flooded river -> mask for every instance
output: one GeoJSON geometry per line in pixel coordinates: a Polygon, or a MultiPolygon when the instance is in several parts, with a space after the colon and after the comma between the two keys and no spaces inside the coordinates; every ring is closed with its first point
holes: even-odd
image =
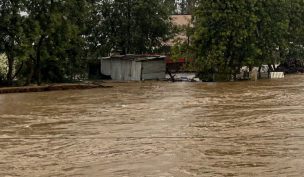
{"type": "Polygon", "coordinates": [[[267,80],[255,82],[220,83],[177,83],[155,82],[114,84],[115,88],[75,91],[0,95],[0,176],[7,177],[21,176],[26,177],[114,177],[118,176],[143,177],[153,177],[222,176],[303,176],[304,169],[304,75],[289,76],[283,80],[267,80]]]}

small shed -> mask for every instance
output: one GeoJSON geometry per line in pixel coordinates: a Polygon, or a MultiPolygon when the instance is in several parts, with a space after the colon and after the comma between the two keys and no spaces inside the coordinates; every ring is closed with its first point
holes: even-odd
{"type": "Polygon", "coordinates": [[[104,75],[110,76],[112,80],[128,80],[132,81],[151,80],[162,80],[166,78],[166,67],[165,56],[150,56],[130,55],[119,55],[115,56],[107,57],[101,59],[101,73],[104,75]]]}

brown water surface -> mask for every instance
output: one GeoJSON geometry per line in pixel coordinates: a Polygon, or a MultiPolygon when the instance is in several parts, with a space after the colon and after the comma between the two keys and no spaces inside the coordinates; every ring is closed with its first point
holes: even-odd
{"type": "Polygon", "coordinates": [[[63,176],[80,177],[103,176],[107,177],[126,176],[134,177],[211,176],[304,176],[304,75],[290,76],[283,80],[267,80],[255,82],[220,83],[171,83],[161,82],[127,83],[115,84],[115,88],[75,91],[69,91],[42,93],[0,95],[0,176],[9,177],[21,176],[26,177],[58,177],[63,176]]]}

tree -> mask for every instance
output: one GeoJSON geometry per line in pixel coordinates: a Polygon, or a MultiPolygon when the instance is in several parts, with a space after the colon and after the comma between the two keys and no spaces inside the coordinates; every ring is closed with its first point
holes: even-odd
{"type": "Polygon", "coordinates": [[[275,64],[279,63],[282,59],[284,51],[288,48],[289,39],[288,38],[290,20],[288,11],[289,7],[289,3],[286,1],[269,0],[267,1],[257,1],[256,4],[257,9],[256,12],[258,19],[256,26],[256,42],[260,52],[259,54],[260,64],[268,64],[271,72],[275,70],[275,64]]]}
{"type": "Polygon", "coordinates": [[[285,60],[282,61],[288,63],[295,61],[293,60],[297,60],[302,63],[304,62],[304,19],[304,2],[300,0],[295,0],[288,3],[288,7],[289,25],[288,42],[288,47],[287,45],[285,60]]]}
{"type": "Polygon", "coordinates": [[[179,4],[177,5],[179,14],[184,15],[191,15],[195,12],[195,8],[197,7],[199,0],[179,0],[175,3],[179,4]]]}
{"type": "Polygon", "coordinates": [[[163,46],[163,42],[169,38],[171,24],[170,20],[168,7],[164,6],[164,2],[161,0],[150,1],[140,0],[120,0],[110,1],[104,0],[98,2],[97,16],[99,23],[93,29],[96,35],[90,36],[99,40],[94,43],[97,44],[102,48],[108,50],[106,53],[110,53],[114,51],[124,54],[131,53],[141,54],[146,53],[152,53],[158,51],[163,46]],[[109,46],[111,47],[102,47],[105,45],[109,46]]]}
{"type": "Polygon", "coordinates": [[[23,5],[21,0],[9,0],[5,1],[1,1],[0,4],[0,38],[4,40],[0,40],[0,54],[3,53],[7,56],[8,70],[6,80],[7,78],[8,85],[12,85],[13,81],[16,76],[15,74],[14,76],[14,70],[16,58],[20,55],[20,46],[22,45],[23,31],[23,20],[22,13],[23,5]]]}
{"type": "Polygon", "coordinates": [[[175,0],[164,0],[164,6],[167,7],[168,7],[169,13],[170,15],[174,15],[179,13],[178,10],[178,2],[175,0]]]}
{"type": "Polygon", "coordinates": [[[200,2],[195,19],[196,19],[195,24],[194,45],[196,49],[196,57],[198,58],[197,63],[201,72],[214,72],[230,74],[236,74],[244,62],[255,57],[257,49],[254,42],[255,25],[257,21],[257,17],[254,12],[254,1],[251,3],[242,0],[236,1],[210,1],[204,0],[200,2]]]}
{"type": "Polygon", "coordinates": [[[29,73],[28,71],[27,85],[31,82],[33,78],[36,80],[38,85],[41,85],[42,79],[47,80],[49,79],[54,80],[62,80],[69,70],[71,75],[71,67],[69,65],[77,64],[79,52],[83,52],[82,45],[83,45],[82,40],[81,33],[86,26],[83,26],[86,10],[86,1],[79,1],[73,0],[66,2],[51,0],[32,0],[30,1],[26,1],[26,11],[28,14],[26,21],[28,26],[27,37],[28,63],[29,73]],[[51,74],[52,70],[56,70],[58,73],[51,74]],[[43,67],[44,75],[41,74],[43,67]],[[49,69],[48,66],[54,66],[49,69]],[[48,77],[48,75],[54,77],[52,78],[48,77]]]}
{"type": "Polygon", "coordinates": [[[87,58],[92,59],[96,59],[102,56],[107,56],[114,52],[118,52],[123,54],[132,53],[138,54],[155,53],[162,53],[166,41],[172,36],[172,24],[169,16],[173,6],[171,8],[167,5],[169,1],[163,0],[148,1],[142,0],[71,0],[67,1],[49,0],[9,0],[0,2],[0,37],[6,40],[0,41],[0,54],[5,53],[8,59],[9,67],[9,71],[7,75],[7,81],[12,82],[17,73],[21,73],[18,77],[18,81],[25,81],[26,85],[36,82],[39,86],[42,82],[60,82],[68,79],[71,80],[79,78],[86,71],[88,62],[87,58]],[[15,69],[16,73],[12,73],[15,69]]]}
{"type": "Polygon", "coordinates": [[[85,49],[87,58],[91,59],[92,60],[96,60],[100,57],[108,56],[111,52],[113,47],[111,36],[112,38],[111,31],[115,30],[114,28],[110,31],[108,26],[112,24],[110,20],[105,20],[104,16],[106,16],[110,14],[112,10],[111,7],[112,9],[111,1],[105,1],[107,0],[101,1],[97,0],[89,3],[88,2],[89,5],[88,18],[86,22],[86,26],[87,26],[85,31],[84,34],[85,49]]]}
{"type": "Polygon", "coordinates": [[[297,0],[292,2],[272,0],[265,1],[253,0],[249,2],[244,0],[229,1],[225,2],[219,1],[212,1],[202,0],[199,4],[195,17],[194,47],[198,65],[201,72],[223,72],[229,74],[236,74],[241,66],[249,66],[249,68],[267,63],[271,71],[275,70],[275,65],[285,60],[288,55],[302,48],[303,44],[303,24],[303,1],[297,0]]]}

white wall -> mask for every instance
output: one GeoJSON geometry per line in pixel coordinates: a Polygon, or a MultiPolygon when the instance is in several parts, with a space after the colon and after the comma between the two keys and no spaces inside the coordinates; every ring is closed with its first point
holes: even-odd
{"type": "Polygon", "coordinates": [[[114,80],[140,80],[141,78],[141,63],[130,60],[118,59],[106,59],[101,61],[101,73],[105,75],[112,76],[110,77],[114,80]]]}
{"type": "Polygon", "coordinates": [[[270,75],[270,79],[281,79],[285,78],[284,72],[271,72],[270,75]]]}
{"type": "Polygon", "coordinates": [[[165,79],[166,75],[166,64],[164,60],[139,61],[120,59],[106,59],[101,61],[101,73],[105,75],[112,76],[110,77],[114,80],[131,80],[135,81],[144,80],[154,80],[158,79],[160,80],[165,79]]]}

